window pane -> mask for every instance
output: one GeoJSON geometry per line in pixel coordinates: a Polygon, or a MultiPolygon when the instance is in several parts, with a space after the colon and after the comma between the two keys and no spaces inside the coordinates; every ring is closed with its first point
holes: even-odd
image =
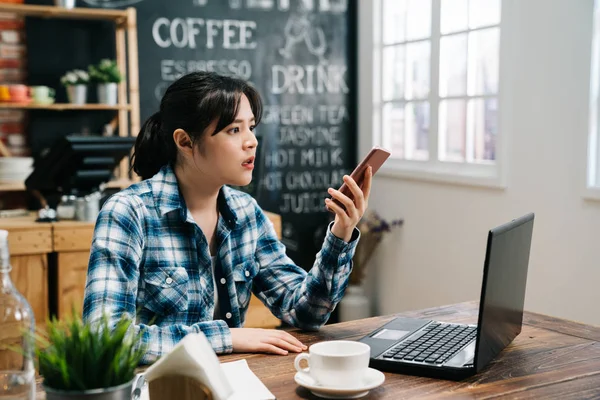
{"type": "Polygon", "coordinates": [[[469,101],[469,115],[468,119],[469,123],[469,130],[472,130],[474,141],[474,158],[475,162],[488,161],[492,161],[496,159],[496,140],[498,132],[498,103],[496,98],[489,98],[485,99],[474,99],[469,101]]]}
{"type": "Polygon", "coordinates": [[[428,97],[430,85],[430,41],[411,43],[406,45],[406,91],[405,95],[406,99],[424,99],[428,97]]]}
{"type": "Polygon", "coordinates": [[[398,45],[396,46],[385,47],[383,50],[383,74],[382,78],[383,86],[383,100],[400,99],[404,99],[405,73],[405,61],[404,59],[405,45],[398,45]]]}
{"type": "Polygon", "coordinates": [[[499,28],[493,28],[469,33],[469,40],[468,55],[469,59],[468,78],[468,91],[469,95],[477,95],[496,94],[498,90],[499,60],[499,28]]]}
{"type": "Polygon", "coordinates": [[[421,39],[430,37],[431,33],[431,0],[408,0],[407,16],[406,21],[406,40],[412,40],[421,39]]]}
{"type": "Polygon", "coordinates": [[[469,9],[469,28],[475,28],[499,24],[500,20],[500,0],[470,0],[469,9]]]}
{"type": "Polygon", "coordinates": [[[454,32],[467,30],[468,26],[468,0],[441,0],[441,26],[440,28],[441,34],[445,34],[454,32]]]}
{"type": "Polygon", "coordinates": [[[441,97],[466,95],[467,79],[467,33],[442,37],[440,41],[440,73],[439,92],[441,97]]]}
{"type": "Polygon", "coordinates": [[[383,147],[390,149],[392,153],[392,157],[401,159],[405,158],[405,126],[404,103],[386,103],[383,108],[382,133],[383,131],[382,141],[383,147]]]}
{"type": "Polygon", "coordinates": [[[466,153],[466,100],[458,99],[460,100],[449,100],[441,101],[439,107],[439,158],[443,161],[464,161],[466,153]]]}
{"type": "Polygon", "coordinates": [[[418,160],[427,160],[429,157],[428,145],[429,141],[429,129],[430,123],[429,106],[429,102],[406,103],[406,142],[405,146],[407,159],[418,160]]]}
{"type": "Polygon", "coordinates": [[[406,0],[384,0],[382,9],[383,19],[383,43],[386,44],[403,42],[405,39],[406,17],[406,0]]]}

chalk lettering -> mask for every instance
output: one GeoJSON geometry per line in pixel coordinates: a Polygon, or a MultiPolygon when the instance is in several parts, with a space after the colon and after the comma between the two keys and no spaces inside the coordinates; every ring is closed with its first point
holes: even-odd
{"type": "Polygon", "coordinates": [[[280,213],[288,213],[301,214],[319,212],[326,212],[324,199],[329,197],[326,192],[320,193],[315,193],[307,192],[298,194],[286,193],[282,193],[282,202],[279,209],[280,213]]]}
{"type": "Polygon", "coordinates": [[[290,126],[282,126],[279,131],[279,144],[284,145],[305,146],[309,145],[316,146],[322,146],[326,145],[333,146],[340,146],[341,140],[340,127],[336,126],[328,127],[314,127],[300,126],[296,127],[290,126]]]}
{"type": "Polygon", "coordinates": [[[348,115],[347,108],[343,105],[340,106],[336,105],[321,105],[317,108],[319,109],[319,114],[320,122],[327,123],[334,125],[342,123],[344,119],[348,119],[348,115]]]}
{"type": "Polygon", "coordinates": [[[316,66],[306,65],[307,66],[291,65],[273,65],[271,70],[272,74],[271,79],[271,93],[276,94],[288,93],[292,94],[339,93],[347,94],[349,91],[345,76],[348,66],[342,65],[321,64],[316,66]]]}
{"type": "Polygon", "coordinates": [[[288,190],[312,190],[325,189],[331,187],[339,187],[343,181],[342,179],[344,174],[348,172],[344,169],[335,169],[331,170],[318,170],[296,171],[287,171],[284,178],[285,186],[288,190]]]}
{"type": "Polygon", "coordinates": [[[193,49],[197,48],[197,38],[199,37],[203,42],[205,47],[209,49],[215,48],[216,44],[220,44],[222,48],[235,50],[240,49],[252,49],[256,48],[257,44],[253,39],[254,32],[258,26],[255,21],[236,20],[228,19],[221,20],[197,18],[174,18],[171,20],[164,17],[160,17],[153,23],[152,30],[152,35],[155,42],[159,47],[166,48],[173,46],[179,48],[188,48],[193,49]]]}
{"type": "Polygon", "coordinates": [[[271,172],[265,173],[260,181],[260,185],[267,190],[272,191],[280,191],[283,187],[283,173],[279,171],[271,172]]]}
{"type": "Polygon", "coordinates": [[[294,165],[295,161],[296,149],[279,149],[268,153],[265,156],[265,165],[267,168],[272,167],[284,168],[285,167],[294,165]]]}
{"type": "Polygon", "coordinates": [[[262,123],[269,123],[287,125],[301,125],[312,124],[314,120],[313,108],[302,105],[283,106],[275,105],[266,105],[263,109],[262,123]]]}
{"type": "Polygon", "coordinates": [[[343,163],[341,156],[342,152],[342,148],[325,149],[327,148],[316,148],[312,149],[300,149],[300,166],[309,166],[319,168],[331,166],[334,167],[336,166],[341,167],[343,163]]]}

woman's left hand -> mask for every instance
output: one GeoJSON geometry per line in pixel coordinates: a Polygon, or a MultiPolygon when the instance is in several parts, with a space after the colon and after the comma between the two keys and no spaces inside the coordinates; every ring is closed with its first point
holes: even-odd
{"type": "Polygon", "coordinates": [[[352,178],[346,175],[342,178],[352,193],[353,200],[339,191],[332,188],[328,188],[328,193],[334,198],[344,205],[345,209],[330,199],[325,200],[326,206],[336,214],[334,223],[331,230],[335,236],[347,242],[350,241],[354,229],[362,217],[368,206],[368,201],[370,193],[372,178],[372,167],[369,167],[365,172],[364,186],[362,190],[352,178]]]}

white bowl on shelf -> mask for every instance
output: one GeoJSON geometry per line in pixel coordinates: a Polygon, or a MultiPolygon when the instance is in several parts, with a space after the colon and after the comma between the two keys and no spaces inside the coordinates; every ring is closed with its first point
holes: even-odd
{"type": "Polygon", "coordinates": [[[0,157],[0,181],[23,181],[30,175],[33,170],[33,157],[0,157]]]}

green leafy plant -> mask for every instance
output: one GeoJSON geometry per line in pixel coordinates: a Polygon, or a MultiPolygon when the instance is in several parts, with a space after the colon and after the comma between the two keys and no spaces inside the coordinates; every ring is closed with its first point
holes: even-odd
{"type": "Polygon", "coordinates": [[[102,59],[97,65],[92,65],[88,66],[88,70],[90,78],[92,82],[101,83],[119,83],[122,79],[122,75],[119,69],[115,60],[106,59],[102,59]]]}
{"type": "Polygon", "coordinates": [[[66,391],[84,391],[93,389],[113,387],[129,382],[134,378],[136,369],[145,351],[143,347],[139,346],[140,340],[139,334],[135,336],[130,329],[132,321],[125,317],[121,318],[111,330],[106,313],[98,322],[90,323],[84,322],[74,311],[72,316],[65,320],[52,320],[47,322],[47,332],[36,334],[34,339],[36,343],[36,355],[38,360],[39,372],[44,378],[44,386],[57,390],[66,391]]]}

